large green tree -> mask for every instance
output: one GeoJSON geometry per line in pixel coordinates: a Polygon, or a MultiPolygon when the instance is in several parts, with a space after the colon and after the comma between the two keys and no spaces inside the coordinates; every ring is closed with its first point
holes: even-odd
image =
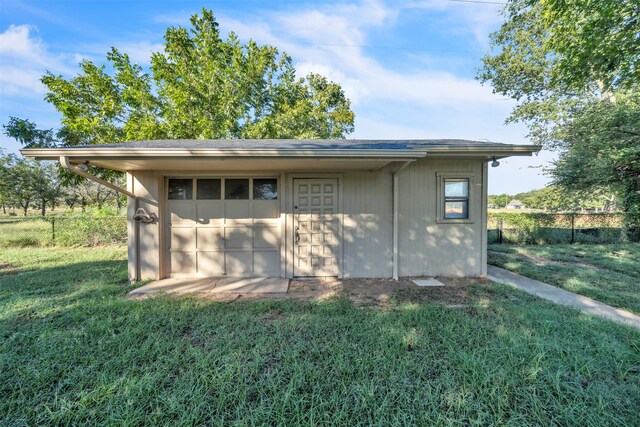
{"type": "Polygon", "coordinates": [[[164,33],[164,51],[153,53],[149,72],[132,62],[127,54],[113,47],[107,56],[109,67],[84,60],[80,65],[81,73],[70,79],[48,73],[42,80],[48,90],[46,98],[62,115],[65,142],[88,144],[112,143],[120,141],[171,138],[342,138],[353,131],[354,114],[340,86],[317,74],[297,78],[291,58],[274,47],[250,41],[244,45],[232,32],[225,40],[221,37],[217,23],[211,11],[205,9],[191,18],[191,28],[171,27],[164,33]]]}
{"type": "Polygon", "coordinates": [[[495,92],[515,99],[517,104],[506,122],[524,122],[530,129],[529,135],[534,143],[560,151],[560,158],[550,172],[557,183],[571,191],[608,188],[614,191],[628,215],[627,219],[630,230],[640,228],[640,171],[637,166],[640,160],[640,134],[638,127],[640,84],[640,2],[611,0],[510,0],[503,10],[505,21],[499,30],[491,35],[492,52],[485,56],[477,77],[484,83],[491,83],[495,92]]]}

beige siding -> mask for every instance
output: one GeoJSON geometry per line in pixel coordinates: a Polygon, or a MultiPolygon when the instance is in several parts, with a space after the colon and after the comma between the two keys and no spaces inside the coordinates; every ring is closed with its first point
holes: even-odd
{"type": "Polygon", "coordinates": [[[411,165],[399,176],[399,276],[478,276],[484,273],[482,250],[484,249],[482,230],[482,210],[483,160],[449,160],[425,159],[411,165]],[[474,175],[471,186],[469,207],[471,219],[470,223],[437,223],[437,174],[450,172],[470,173],[474,175]]]}
{"type": "Polygon", "coordinates": [[[344,217],[343,235],[344,277],[390,277],[392,273],[392,185],[391,166],[380,171],[372,172],[345,172],[344,176],[343,219],[344,217]]]}
{"type": "MultiPolygon", "coordinates": [[[[399,174],[399,276],[476,276],[486,274],[484,226],[483,186],[486,182],[486,166],[482,160],[462,159],[424,159],[413,163],[399,174]],[[461,173],[473,175],[470,192],[470,208],[471,221],[467,223],[441,223],[437,221],[437,173],[461,173]]],[[[346,277],[391,277],[393,273],[393,187],[392,171],[399,165],[393,164],[378,171],[337,171],[333,173],[312,175],[339,177],[341,190],[342,236],[342,249],[341,276],[346,277]]],[[[168,248],[164,236],[164,172],[141,171],[131,174],[127,184],[139,198],[139,206],[161,218],[159,224],[140,224],[139,231],[140,264],[137,276],[141,279],[157,279],[165,276],[164,258],[168,248]]],[[[302,173],[283,174],[280,183],[282,239],[281,245],[285,260],[281,274],[289,277],[293,274],[291,261],[293,236],[291,216],[290,176],[308,176],[302,173]]],[[[131,277],[135,272],[135,226],[130,225],[129,234],[130,244],[129,271],[131,277]]],[[[135,210],[131,200],[127,216],[132,217],[135,210]]],[[[189,171],[180,174],[190,176],[189,171]]]]}
{"type": "MultiPolygon", "coordinates": [[[[163,222],[161,206],[163,190],[163,179],[152,171],[137,171],[131,173],[129,187],[138,198],[138,208],[144,208],[147,213],[154,213],[161,219],[157,223],[149,224],[139,224],[138,229],[138,251],[140,255],[137,278],[141,280],[150,279],[158,279],[162,277],[161,234],[161,226],[163,222]]],[[[131,219],[135,211],[135,200],[129,199],[127,212],[130,223],[129,242],[129,273],[135,272],[135,243],[136,239],[135,224],[131,219]]]]}

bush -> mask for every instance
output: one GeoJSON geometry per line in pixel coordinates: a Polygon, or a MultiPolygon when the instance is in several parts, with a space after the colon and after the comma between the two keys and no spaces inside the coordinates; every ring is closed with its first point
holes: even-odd
{"type": "Polygon", "coordinates": [[[56,219],[55,244],[62,246],[94,246],[120,244],[126,244],[127,240],[127,222],[126,217],[66,217],[56,219]]]}

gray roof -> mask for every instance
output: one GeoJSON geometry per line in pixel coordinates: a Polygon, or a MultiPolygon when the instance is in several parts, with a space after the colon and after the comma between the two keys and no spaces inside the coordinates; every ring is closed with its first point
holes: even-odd
{"type": "Polygon", "coordinates": [[[181,140],[159,140],[137,141],[98,145],[72,146],[73,149],[117,148],[146,149],[232,149],[236,148],[255,149],[311,149],[316,150],[321,149],[334,150],[347,149],[352,150],[356,149],[405,150],[412,147],[455,146],[502,147],[511,145],[492,142],[455,139],[426,139],[402,140],[336,139],[225,139],[205,140],[183,139],[181,140]]]}

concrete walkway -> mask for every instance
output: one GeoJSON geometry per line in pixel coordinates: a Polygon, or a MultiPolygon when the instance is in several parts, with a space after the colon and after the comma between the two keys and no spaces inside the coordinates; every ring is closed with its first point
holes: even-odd
{"type": "Polygon", "coordinates": [[[129,297],[142,297],[162,292],[179,294],[194,293],[233,293],[237,294],[250,293],[286,293],[289,285],[289,280],[280,278],[171,278],[155,281],[147,284],[134,290],[129,293],[129,297]]]}
{"type": "Polygon", "coordinates": [[[488,279],[496,282],[510,285],[526,292],[548,300],[558,304],[572,307],[586,313],[640,329],[640,316],[634,314],[630,312],[612,307],[587,297],[566,291],[562,289],[539,281],[528,278],[495,266],[488,266],[488,279]]]}

